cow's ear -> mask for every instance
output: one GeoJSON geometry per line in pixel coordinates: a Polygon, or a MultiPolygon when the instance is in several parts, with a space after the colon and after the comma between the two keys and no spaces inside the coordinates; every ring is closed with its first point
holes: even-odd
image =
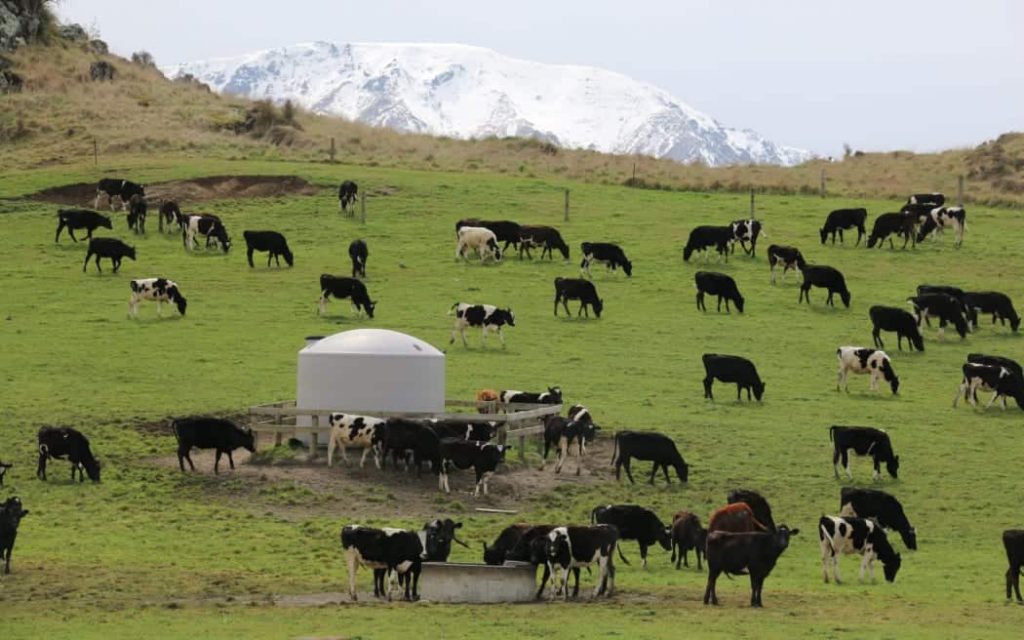
{"type": "Polygon", "coordinates": [[[463,524],[464,523],[458,522],[454,523],[454,529],[462,528],[463,524]]]}
{"type": "Polygon", "coordinates": [[[789,535],[793,536],[798,534],[800,531],[799,527],[794,529],[790,530],[789,535]]]}
{"type": "Polygon", "coordinates": [[[21,517],[23,517],[29,514],[29,510],[23,510],[21,514],[21,517]]]}

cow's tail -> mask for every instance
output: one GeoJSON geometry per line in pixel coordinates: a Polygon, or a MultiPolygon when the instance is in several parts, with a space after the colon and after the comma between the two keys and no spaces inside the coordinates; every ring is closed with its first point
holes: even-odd
{"type": "Polygon", "coordinates": [[[616,463],[618,458],[619,450],[619,435],[621,434],[616,434],[614,438],[613,450],[613,454],[611,464],[613,467],[616,463]]]}
{"type": "Polygon", "coordinates": [[[834,442],[834,432],[836,427],[834,425],[830,427],[829,432],[829,436],[830,442],[834,442]]]}
{"type": "Polygon", "coordinates": [[[178,420],[172,420],[171,425],[172,431],[179,445],[181,440],[178,428],[178,420]]]}
{"type": "Polygon", "coordinates": [[[616,542],[615,546],[619,556],[623,563],[629,566],[631,566],[629,561],[628,560],[623,554],[621,550],[621,545],[617,543],[616,542]]]}

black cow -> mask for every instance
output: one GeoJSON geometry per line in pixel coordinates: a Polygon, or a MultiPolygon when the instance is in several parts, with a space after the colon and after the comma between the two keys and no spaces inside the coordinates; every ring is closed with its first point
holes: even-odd
{"type": "Polygon", "coordinates": [[[917,549],[916,529],[910,524],[899,501],[893,496],[880,490],[851,487],[842,487],[840,494],[840,515],[874,519],[882,526],[898,532],[907,548],[913,550],[917,549]]]}
{"type": "Polygon", "coordinates": [[[558,248],[564,259],[568,260],[570,256],[569,248],[562,238],[558,230],[549,226],[535,226],[521,225],[520,230],[519,256],[521,260],[525,251],[527,257],[532,259],[531,248],[542,247],[540,257],[543,258],[545,253],[548,255],[549,259],[553,259],[552,250],[558,248]]]}
{"type": "Polygon", "coordinates": [[[366,279],[366,264],[368,256],[368,248],[366,242],[361,239],[356,239],[349,244],[348,251],[352,264],[352,278],[360,277],[366,279]]]}
{"type": "Polygon", "coordinates": [[[148,205],[146,200],[143,196],[136,194],[131,197],[129,201],[129,211],[127,215],[127,224],[128,228],[134,230],[136,234],[145,234],[145,222],[148,210],[148,205]]]}
{"type": "Polygon", "coordinates": [[[772,530],[776,528],[769,503],[761,494],[755,491],[747,489],[737,489],[730,491],[727,495],[727,504],[745,503],[749,506],[756,520],[765,526],[768,530],[772,530]]]}
{"type": "Polygon", "coordinates": [[[134,261],[136,260],[136,251],[134,247],[129,246],[120,240],[115,238],[98,237],[90,239],[82,271],[85,272],[90,258],[95,257],[96,270],[101,272],[100,258],[109,258],[112,262],[114,274],[120,268],[123,258],[127,257],[134,261]]]}
{"type": "Polygon", "coordinates": [[[626,257],[625,253],[617,244],[598,242],[584,242],[580,244],[583,257],[580,266],[582,272],[591,278],[590,267],[591,263],[596,262],[605,264],[606,268],[613,271],[621,267],[627,277],[631,277],[632,269],[632,264],[626,257]]]}
{"type": "MultiPolygon", "coordinates": [[[[639,546],[643,567],[647,567],[647,552],[649,547],[659,544],[666,550],[671,550],[671,528],[665,525],[654,512],[637,505],[609,505],[596,506],[591,513],[591,523],[611,525],[617,528],[619,535],[619,540],[636,540],[639,546]]],[[[621,546],[619,552],[621,558],[621,546]]]]}
{"type": "Polygon", "coordinates": [[[944,332],[946,324],[953,324],[958,334],[962,339],[966,337],[968,330],[968,321],[964,311],[964,304],[953,297],[943,293],[933,293],[907,298],[914,308],[919,328],[924,320],[933,316],[939,318],[939,339],[944,338],[944,332]]]}
{"type": "Polygon", "coordinates": [[[671,531],[671,538],[672,550],[671,561],[675,563],[675,568],[679,569],[681,564],[688,567],[688,553],[691,548],[695,551],[698,570],[702,570],[702,560],[707,544],[707,538],[708,530],[701,526],[699,517],[695,514],[687,511],[679,511],[674,516],[671,531]]]}
{"type": "Polygon", "coordinates": [[[611,464],[615,467],[616,479],[620,480],[620,469],[624,467],[631,483],[635,482],[631,473],[631,459],[648,460],[653,462],[649,483],[653,485],[656,473],[660,466],[667,483],[671,483],[668,472],[670,466],[674,468],[680,481],[684,483],[688,482],[688,466],[679,452],[674,442],[666,436],[656,432],[622,431],[615,434],[612,460],[611,464]]]}
{"type": "Polygon", "coordinates": [[[725,300],[727,313],[729,312],[729,301],[733,302],[739,312],[743,313],[744,299],[738,290],[735,280],[731,276],[715,272],[699,271],[695,273],[696,301],[698,310],[706,310],[704,299],[706,293],[717,297],[717,309],[720,313],[722,301],[725,300]]]}
{"type": "Polygon", "coordinates": [[[88,439],[81,433],[73,428],[65,427],[42,427],[37,434],[39,456],[37,470],[37,477],[42,480],[46,480],[46,468],[48,459],[66,459],[71,463],[72,469],[71,477],[73,482],[77,470],[80,482],[83,482],[86,474],[94,482],[99,482],[101,466],[91,451],[88,439]]]}
{"type": "Polygon", "coordinates": [[[358,187],[356,183],[347,179],[340,184],[338,194],[340,212],[346,212],[349,205],[355,203],[358,193],[358,187]]]}
{"type": "Polygon", "coordinates": [[[908,338],[908,345],[919,351],[924,351],[924,343],[915,316],[903,309],[888,306],[874,305],[869,310],[869,315],[873,325],[872,333],[875,347],[884,348],[884,343],[880,335],[881,330],[896,332],[898,337],[898,349],[902,351],[902,342],[903,338],[908,338]]]}
{"type": "Polygon", "coordinates": [[[173,224],[178,226],[179,230],[183,222],[183,215],[177,202],[169,200],[161,203],[158,212],[158,227],[160,232],[163,232],[165,223],[169,232],[174,230],[173,224]]]}
{"type": "Polygon", "coordinates": [[[821,244],[825,244],[827,236],[831,235],[834,246],[837,232],[839,236],[840,242],[844,242],[843,235],[843,229],[857,228],[858,234],[856,245],[857,247],[866,233],[865,225],[867,213],[865,208],[853,208],[849,209],[838,209],[829,213],[824,225],[819,231],[821,244]]]}
{"type": "Polygon", "coordinates": [[[212,448],[216,451],[214,468],[215,474],[219,474],[219,464],[222,454],[227,454],[231,470],[235,468],[232,454],[235,449],[242,448],[255,453],[255,435],[250,427],[243,429],[230,420],[211,417],[187,417],[173,420],[171,425],[178,444],[177,454],[181,471],[185,472],[184,461],[188,462],[191,470],[196,471],[190,456],[191,448],[208,449],[212,448]]]}
{"type": "Polygon", "coordinates": [[[429,419],[426,424],[437,433],[439,438],[455,438],[483,443],[489,441],[495,437],[499,423],[492,421],[468,422],[440,419],[429,419]]]}
{"type": "Polygon", "coordinates": [[[972,324],[975,329],[978,325],[977,313],[991,314],[993,325],[998,319],[1004,327],[1009,320],[1011,330],[1017,332],[1021,323],[1021,319],[1015,310],[1011,300],[1007,295],[1000,292],[989,291],[985,292],[965,292],[963,301],[970,311],[972,324]]]}
{"type": "Polygon", "coordinates": [[[458,221],[455,226],[457,236],[458,230],[465,226],[478,227],[482,227],[488,229],[494,233],[497,241],[505,243],[502,249],[503,253],[511,245],[518,248],[521,240],[522,234],[521,225],[513,221],[492,221],[471,218],[458,221]]]}
{"type": "Polygon", "coordinates": [[[29,510],[23,508],[21,500],[17,497],[10,497],[4,503],[0,503],[0,561],[4,561],[4,574],[10,574],[10,563],[19,525],[22,518],[29,514],[29,510]]]}
{"type": "Polygon", "coordinates": [[[488,546],[484,542],[484,562],[489,565],[500,565],[507,561],[520,562],[533,562],[538,565],[547,561],[542,557],[535,557],[537,542],[545,540],[547,536],[555,526],[549,525],[516,524],[505,528],[499,535],[492,546],[488,546]]]}
{"type": "Polygon", "coordinates": [[[98,208],[100,197],[106,194],[108,201],[108,205],[112,211],[113,209],[112,197],[117,196],[121,199],[121,209],[123,210],[126,204],[132,196],[136,195],[145,196],[144,186],[127,180],[112,178],[104,178],[99,181],[97,187],[97,193],[93,208],[98,208]]]}
{"type": "Polygon", "coordinates": [[[512,448],[511,446],[451,438],[444,438],[440,440],[439,455],[441,462],[439,477],[439,489],[446,492],[450,492],[449,473],[453,467],[464,470],[472,467],[475,471],[476,481],[474,497],[479,496],[482,487],[484,495],[488,494],[489,479],[495,472],[498,464],[504,461],[506,451],[512,448]]]}
{"type": "Polygon", "coordinates": [[[0,461],[0,487],[4,486],[4,478],[9,469],[12,468],[13,464],[0,461]]]}
{"type": "Polygon", "coordinates": [[[770,280],[771,284],[775,284],[775,270],[777,265],[782,265],[783,269],[782,278],[784,282],[786,274],[789,270],[799,270],[807,264],[801,253],[797,248],[790,246],[786,246],[771,244],[768,249],[768,256],[770,268],[770,280]]]}
{"type": "Polygon", "coordinates": [[[268,251],[267,267],[269,268],[271,259],[275,260],[276,265],[280,267],[280,256],[284,257],[289,268],[294,264],[293,255],[287,244],[286,238],[281,233],[274,231],[253,231],[247,230],[242,233],[247,246],[247,258],[250,268],[254,267],[253,256],[254,251],[268,251]]]}
{"type": "MultiPolygon", "coordinates": [[[[961,288],[944,285],[936,285],[922,284],[917,286],[916,293],[919,296],[934,294],[944,294],[953,297],[962,307],[962,313],[970,324],[975,316],[965,302],[965,293],[961,288]]],[[[925,323],[930,326],[930,321],[926,314],[924,318],[925,323]]]]}
{"type": "Polygon", "coordinates": [[[838,270],[830,266],[805,264],[800,268],[803,278],[798,299],[798,303],[806,298],[807,303],[810,304],[809,293],[811,286],[826,288],[828,292],[826,303],[834,307],[834,294],[838,293],[845,307],[850,308],[851,295],[847,287],[843,274],[838,270]]]}
{"type": "Polygon", "coordinates": [[[75,229],[87,229],[87,238],[91,240],[94,230],[100,227],[112,229],[112,223],[110,218],[91,210],[81,209],[60,209],[58,213],[58,224],[55,236],[55,242],[59,242],[59,238],[63,229],[66,227],[72,240],[77,243],[77,239],[74,234],[75,229]]]}
{"type": "Polygon", "coordinates": [[[737,383],[737,400],[741,400],[741,392],[745,389],[750,400],[752,390],[755,399],[760,403],[766,385],[760,378],[753,363],[748,359],[737,356],[714,354],[703,354],[702,359],[706,375],[703,381],[705,399],[713,399],[712,386],[715,379],[728,383],[737,383]]]}
{"type": "Polygon", "coordinates": [[[195,239],[198,234],[206,237],[206,247],[210,247],[211,241],[216,240],[224,253],[228,253],[231,243],[226,228],[218,216],[211,214],[194,214],[185,216],[182,226],[183,245],[189,250],[193,250],[195,246],[195,239]]]}
{"type": "Polygon", "coordinates": [[[558,568],[562,570],[562,585],[565,600],[569,599],[568,584],[568,576],[571,569],[576,579],[573,597],[579,596],[579,568],[588,568],[596,561],[599,566],[598,583],[593,592],[595,598],[603,594],[610,597],[614,591],[615,571],[613,557],[619,538],[618,532],[614,527],[605,525],[579,526],[556,527],[548,533],[545,548],[547,561],[544,575],[537,593],[538,599],[550,574],[558,568]]]}
{"type": "Polygon", "coordinates": [[[1024,566],[1024,530],[1016,530],[1010,529],[1003,532],[1002,538],[1009,565],[1006,575],[1006,599],[1011,600],[1011,588],[1015,593],[1017,601],[1022,602],[1020,587],[1020,575],[1024,566]]]}
{"type": "Polygon", "coordinates": [[[856,454],[860,456],[870,455],[873,459],[874,479],[878,481],[881,477],[880,466],[884,461],[888,472],[895,480],[898,476],[899,464],[899,456],[895,455],[888,434],[883,430],[867,427],[830,426],[829,437],[834,449],[833,456],[834,477],[839,478],[838,464],[840,461],[845,468],[848,478],[852,480],[848,455],[848,450],[853,449],[856,454]]]}
{"type": "Polygon", "coordinates": [[[727,576],[749,574],[751,586],[751,607],[762,607],[762,592],[764,582],[773,569],[778,559],[788,546],[790,537],[799,533],[799,529],[790,530],[783,524],[776,530],[769,532],[734,533],[723,531],[715,531],[708,534],[707,541],[707,562],[709,570],[708,580],[703,600],[704,604],[719,605],[716,590],[718,577],[724,572],[727,576]]]}
{"type": "Polygon", "coordinates": [[[889,240],[890,248],[893,250],[894,246],[891,235],[902,235],[904,239],[903,250],[914,237],[914,218],[899,212],[892,212],[879,215],[874,221],[872,230],[867,243],[867,248],[881,247],[885,239],[889,240]]]}
{"type": "Polygon", "coordinates": [[[361,564],[374,570],[374,596],[391,598],[391,581],[385,589],[384,583],[385,577],[394,573],[400,576],[406,573],[404,600],[418,600],[418,581],[425,552],[424,546],[420,534],[416,532],[390,528],[380,529],[356,525],[347,525],[342,530],[340,536],[341,545],[345,553],[349,579],[349,594],[353,601],[358,600],[355,583],[356,571],[361,564]]]}
{"type": "Polygon", "coordinates": [[[390,418],[385,422],[383,440],[381,445],[382,469],[386,466],[387,454],[391,454],[393,463],[396,467],[399,459],[405,460],[407,468],[410,457],[416,468],[417,476],[421,476],[423,463],[430,463],[432,472],[436,474],[441,474],[440,439],[435,431],[422,421],[399,418],[390,418]]]}
{"type": "Polygon", "coordinates": [[[928,205],[934,207],[939,207],[945,205],[945,196],[941,193],[936,192],[934,193],[928,193],[912,194],[908,199],[907,204],[915,204],[928,205]]]}
{"type": "Polygon", "coordinates": [[[581,405],[573,405],[569,410],[567,419],[556,415],[548,415],[544,421],[544,447],[543,456],[545,460],[552,445],[557,445],[557,463],[555,469],[556,474],[560,472],[569,453],[570,447],[574,445],[573,450],[577,457],[577,463],[576,476],[581,474],[582,459],[585,453],[587,443],[593,441],[599,428],[593,422],[589,410],[581,405]]]}
{"type": "MultiPolygon", "coordinates": [[[[686,245],[683,250],[683,260],[687,262],[695,251],[704,251],[713,246],[720,256],[727,261],[728,257],[729,246],[734,237],[732,226],[705,226],[697,226],[691,231],[686,245]]],[[[707,255],[705,252],[705,260],[707,255]]]]}
{"type": "Polygon", "coordinates": [[[977,405],[977,393],[979,389],[993,392],[993,396],[986,405],[987,410],[997,399],[1001,399],[1002,409],[1006,409],[1006,398],[1011,397],[1015,399],[1019,407],[1024,411],[1024,381],[1021,376],[1009,368],[999,365],[992,365],[969,362],[962,366],[963,378],[952,406],[956,407],[961,395],[973,405],[977,405]]]}
{"type": "Polygon", "coordinates": [[[511,403],[536,404],[549,404],[553,405],[562,403],[562,389],[558,386],[550,387],[544,392],[527,392],[515,390],[502,390],[499,395],[499,401],[504,404],[511,403]]]}
{"type": "Polygon", "coordinates": [[[566,314],[570,315],[567,303],[569,299],[581,301],[577,316],[585,313],[589,318],[588,307],[592,308],[597,318],[599,318],[603,309],[603,300],[598,297],[597,291],[593,283],[581,278],[567,278],[557,277],[554,281],[556,293],[554,301],[554,315],[557,315],[557,308],[560,301],[566,314]]]}
{"type": "Polygon", "coordinates": [[[886,581],[893,582],[901,565],[901,555],[895,552],[888,540],[884,530],[872,520],[854,517],[822,516],[819,521],[819,531],[824,581],[829,582],[828,566],[832,565],[832,573],[836,583],[840,584],[839,565],[839,555],[857,553],[863,556],[859,578],[863,580],[865,569],[869,570],[872,581],[874,581],[873,561],[876,557],[882,561],[886,581]]]}
{"type": "Polygon", "coordinates": [[[355,278],[322,274],[319,280],[321,295],[319,302],[319,314],[323,315],[326,310],[326,303],[331,296],[338,298],[351,298],[351,303],[361,316],[364,311],[368,317],[372,319],[377,302],[371,300],[366,287],[361,281],[355,278]]]}
{"type": "Polygon", "coordinates": [[[493,331],[497,333],[504,347],[505,341],[503,330],[504,326],[515,327],[515,316],[511,308],[502,309],[492,305],[474,304],[455,302],[450,309],[449,315],[455,314],[456,318],[451,334],[450,344],[454,343],[458,332],[461,336],[464,346],[468,346],[465,334],[466,329],[470,327],[478,327],[482,329],[482,340],[484,344],[489,331],[493,331]]]}
{"type": "Polygon", "coordinates": [[[970,353],[967,357],[967,362],[987,365],[1005,368],[1019,377],[1024,378],[1024,371],[1018,362],[1008,357],[989,355],[977,353],[970,353]]]}
{"type": "Polygon", "coordinates": [[[759,220],[752,219],[734,221],[730,224],[733,234],[733,240],[731,252],[735,252],[735,242],[740,243],[745,253],[753,257],[755,254],[757,240],[762,230],[762,226],[759,220]],[[748,240],[750,243],[750,249],[746,248],[748,240]]]}

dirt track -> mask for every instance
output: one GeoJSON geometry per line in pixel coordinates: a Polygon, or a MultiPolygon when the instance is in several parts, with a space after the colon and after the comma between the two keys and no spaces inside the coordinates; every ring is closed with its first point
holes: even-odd
{"type": "MultiPolygon", "coordinates": [[[[307,181],[296,176],[241,175],[237,176],[211,176],[187,180],[145,184],[147,199],[153,204],[166,200],[175,200],[183,206],[190,206],[196,203],[215,200],[272,197],[286,195],[315,195],[319,189],[307,181]]],[[[79,207],[93,207],[96,197],[96,183],[76,183],[46,189],[27,196],[29,199],[79,207]]],[[[100,209],[106,208],[106,199],[102,198],[99,204],[100,209]]]]}

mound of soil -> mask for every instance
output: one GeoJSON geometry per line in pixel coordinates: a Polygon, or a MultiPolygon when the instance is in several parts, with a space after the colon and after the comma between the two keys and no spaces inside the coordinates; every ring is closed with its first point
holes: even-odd
{"type": "MultiPolygon", "coordinates": [[[[286,195],[314,195],[319,191],[313,184],[296,176],[246,175],[231,176],[209,176],[190,180],[172,181],[145,185],[147,198],[151,204],[166,200],[175,200],[184,206],[190,206],[194,203],[216,200],[272,197],[286,195]]],[[[28,199],[78,207],[92,207],[96,197],[96,183],[76,183],[45,189],[29,195],[28,199]]],[[[107,206],[105,197],[100,199],[100,208],[107,206]]]]}

